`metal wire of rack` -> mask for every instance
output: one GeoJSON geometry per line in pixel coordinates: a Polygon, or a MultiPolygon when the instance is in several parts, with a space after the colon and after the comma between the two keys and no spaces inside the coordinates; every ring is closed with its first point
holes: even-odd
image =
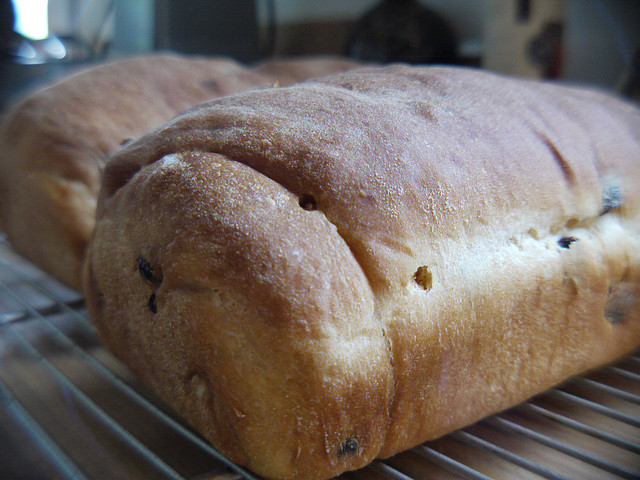
{"type": "MultiPolygon", "coordinates": [[[[4,238],[0,237],[0,479],[104,479],[259,480],[255,475],[225,458],[170,410],[123,365],[101,346],[95,331],[87,317],[80,294],[66,288],[14,253],[4,238]]],[[[599,479],[640,479],[640,355],[635,354],[583,376],[574,378],[524,403],[433,442],[429,442],[383,461],[377,460],[364,469],[343,474],[340,479],[379,480],[599,479]]]]}

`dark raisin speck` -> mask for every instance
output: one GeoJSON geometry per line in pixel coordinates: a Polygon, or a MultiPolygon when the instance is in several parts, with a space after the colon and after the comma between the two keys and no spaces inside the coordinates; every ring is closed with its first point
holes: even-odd
{"type": "Polygon", "coordinates": [[[154,276],[153,269],[150,263],[143,257],[139,255],[138,260],[138,265],[139,271],[143,278],[152,281],[154,280],[154,276]]]}
{"type": "Polygon", "coordinates": [[[578,240],[574,237],[563,237],[558,240],[558,245],[562,248],[569,249],[571,244],[577,241],[578,240]]]}
{"type": "Polygon", "coordinates": [[[622,196],[619,187],[611,185],[609,185],[602,189],[602,210],[601,214],[605,214],[609,212],[622,206],[622,196]]]}
{"type": "Polygon", "coordinates": [[[155,293],[151,295],[148,302],[149,309],[150,309],[153,314],[157,313],[156,294],[155,296],[155,293]]]}
{"type": "Polygon", "coordinates": [[[355,453],[358,450],[359,446],[358,442],[355,438],[351,437],[346,440],[344,444],[340,446],[339,453],[340,455],[351,454],[355,453]]]}

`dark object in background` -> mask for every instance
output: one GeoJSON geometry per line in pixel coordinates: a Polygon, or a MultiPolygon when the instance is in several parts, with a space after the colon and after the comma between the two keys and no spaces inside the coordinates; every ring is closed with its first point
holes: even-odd
{"type": "Polygon", "coordinates": [[[79,38],[65,37],[59,37],[54,34],[42,39],[30,39],[14,29],[17,13],[11,0],[0,0],[0,93],[0,114],[27,92],[43,86],[69,74],[80,65],[94,60],[89,46],[79,38]]]}
{"type": "Polygon", "coordinates": [[[15,19],[15,15],[11,0],[0,0],[0,59],[2,59],[9,55],[9,52],[14,41],[15,35],[13,30],[15,19]]]}
{"type": "Polygon", "coordinates": [[[621,93],[625,96],[640,103],[640,46],[636,50],[632,60],[626,80],[621,89],[621,93]]]}
{"type": "Polygon", "coordinates": [[[412,0],[384,0],[365,14],[356,24],[346,46],[346,54],[352,58],[383,63],[392,62],[404,62],[414,64],[448,64],[457,63],[457,40],[449,24],[436,13],[412,0]]]}
{"type": "Polygon", "coordinates": [[[561,22],[550,21],[544,24],[540,32],[529,41],[527,47],[527,54],[531,62],[539,66],[542,78],[560,78],[562,71],[562,34],[563,26],[561,22]]]}
{"type": "Polygon", "coordinates": [[[258,60],[260,56],[258,29],[255,0],[219,0],[215,1],[205,0],[156,0],[155,48],[159,50],[170,50],[190,54],[223,55],[245,62],[258,60]]]}
{"type": "MultiPolygon", "coordinates": [[[[89,44],[78,36],[59,36],[49,31],[45,38],[31,38],[15,28],[17,13],[11,0],[0,0],[0,60],[4,63],[9,63],[25,65],[33,65],[55,63],[87,61],[94,55],[89,44]]],[[[44,11],[35,13],[47,14],[49,8],[46,3],[38,6],[44,11]]],[[[31,9],[36,10],[35,6],[31,9]]]]}

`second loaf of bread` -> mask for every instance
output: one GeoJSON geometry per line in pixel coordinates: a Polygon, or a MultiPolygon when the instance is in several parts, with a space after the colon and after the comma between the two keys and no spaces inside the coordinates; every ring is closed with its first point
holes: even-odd
{"type": "Polygon", "coordinates": [[[444,434],[521,401],[574,374],[616,358],[640,344],[640,114],[636,108],[603,94],[541,83],[513,80],[473,70],[398,66],[342,74],[290,87],[243,93],[205,104],[161,127],[118,153],[106,167],[100,194],[96,229],[88,257],[84,286],[90,313],[105,343],[224,453],[268,478],[324,479],[444,434]]]}
{"type": "Polygon", "coordinates": [[[173,54],[153,54],[114,60],[89,67],[28,95],[9,110],[0,123],[0,227],[18,252],[72,288],[81,289],[81,274],[86,245],[93,230],[96,203],[102,166],[107,156],[114,153],[120,146],[200,102],[251,88],[262,88],[277,83],[282,85],[355,67],[359,64],[338,58],[327,57],[269,60],[250,67],[224,57],[196,57],[173,54]]]}

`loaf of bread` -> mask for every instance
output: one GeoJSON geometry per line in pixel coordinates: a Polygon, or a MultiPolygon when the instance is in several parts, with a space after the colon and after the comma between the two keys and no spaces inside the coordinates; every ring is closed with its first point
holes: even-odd
{"type": "Polygon", "coordinates": [[[131,139],[170,119],[193,105],[212,98],[252,88],[269,86],[277,82],[281,85],[354,67],[356,63],[336,58],[313,58],[266,61],[255,67],[247,67],[227,58],[197,58],[168,54],[158,54],[115,61],[89,68],[25,98],[8,112],[0,125],[0,226],[16,250],[71,287],[81,289],[81,265],[88,240],[94,225],[95,207],[101,167],[106,157],[131,139]]]}
{"type": "Polygon", "coordinates": [[[392,66],[348,72],[287,87],[241,93],[200,105],[122,149],[107,165],[99,197],[96,229],[88,253],[84,281],[88,309],[106,345],[227,456],[270,479],[325,479],[440,436],[518,403],[575,374],[617,358],[640,344],[640,110],[605,94],[556,85],[506,78],[468,68],[392,66]]]}
{"type": "Polygon", "coordinates": [[[325,57],[319,56],[313,56],[311,57],[273,58],[258,63],[252,67],[253,71],[274,80],[276,85],[280,86],[284,86],[296,83],[305,80],[319,78],[333,74],[364,67],[363,63],[344,58],[329,56],[325,57]]]}

